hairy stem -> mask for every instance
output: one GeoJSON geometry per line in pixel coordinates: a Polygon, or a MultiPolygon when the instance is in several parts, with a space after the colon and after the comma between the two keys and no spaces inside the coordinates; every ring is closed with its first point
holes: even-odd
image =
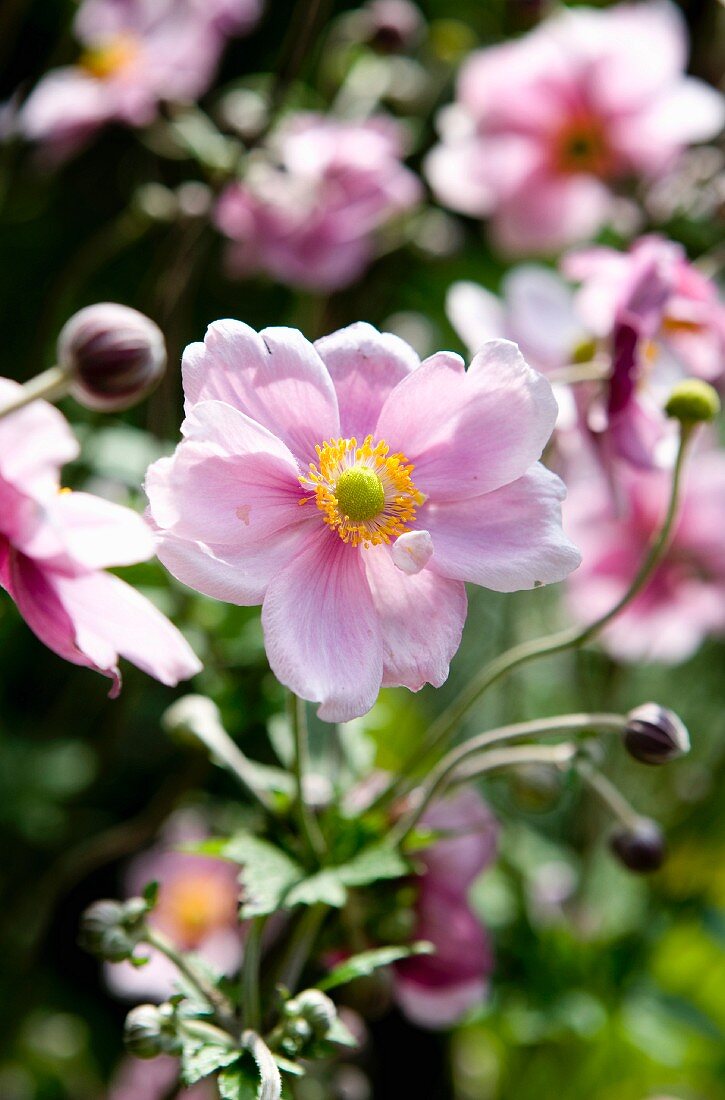
{"type": "Polygon", "coordinates": [[[288,703],[288,711],[293,734],[294,746],[293,772],[295,780],[295,811],[302,835],[309,852],[317,862],[323,862],[326,852],[326,845],[317,819],[307,804],[305,797],[304,784],[305,775],[308,769],[308,739],[305,706],[305,702],[290,692],[288,703]]]}
{"type": "Polygon", "coordinates": [[[41,399],[53,402],[66,395],[69,385],[69,374],[65,368],[55,365],[24,384],[20,392],[0,408],[0,419],[25,407],[35,401],[41,399]]]}
{"type": "Polygon", "coordinates": [[[152,928],[148,928],[144,937],[146,943],[161,953],[173,963],[181,975],[192,985],[195,990],[212,1008],[216,1020],[223,1029],[234,1035],[236,1027],[233,1009],[226,997],[211,983],[206,975],[194,965],[194,961],[179,951],[163,934],[152,928]]]}

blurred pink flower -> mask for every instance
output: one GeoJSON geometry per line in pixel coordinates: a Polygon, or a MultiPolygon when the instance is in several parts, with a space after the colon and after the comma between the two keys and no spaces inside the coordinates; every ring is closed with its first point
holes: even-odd
{"type": "MultiPolygon", "coordinates": [[[[148,1060],[140,1060],[129,1057],[123,1060],[110,1085],[106,1100],[167,1100],[173,1085],[178,1080],[180,1067],[178,1059],[165,1055],[148,1060]]],[[[184,1089],[174,1094],[176,1100],[217,1100],[218,1093],[213,1080],[207,1079],[188,1089],[184,1089]]]]}
{"type": "Polygon", "coordinates": [[[470,1009],[483,1001],[493,964],[492,954],[486,933],[469,904],[467,895],[474,879],[496,859],[497,825],[489,809],[474,789],[469,786],[450,798],[439,801],[424,815],[422,825],[445,834],[420,856],[424,869],[420,877],[415,939],[433,942],[435,954],[407,959],[396,965],[394,983],[396,998],[407,1016],[422,1027],[439,1028],[451,1027],[470,1009]]]}
{"type": "MultiPolygon", "coordinates": [[[[656,661],[673,664],[689,658],[707,636],[725,631],[725,455],[721,452],[695,453],[686,474],[681,513],[668,554],[643,591],[601,634],[602,644],[613,657],[626,661],[656,661]]],[[[584,471],[571,487],[565,513],[567,528],[582,548],[584,562],[568,584],[568,605],[573,616],[583,624],[594,620],[613,606],[629,586],[666,509],[672,475],[664,471],[639,472],[629,468],[620,472],[621,514],[614,511],[605,481],[584,471]]]]}
{"type": "MultiPolygon", "coordinates": [[[[243,930],[239,918],[239,867],[225,861],[178,850],[181,845],[203,839],[206,834],[205,824],[192,814],[182,813],[171,818],[158,846],[133,860],[126,877],[127,896],[139,896],[146,885],[154,881],[159,883],[158,901],[149,918],[151,924],[183,951],[192,951],[216,970],[224,974],[233,974],[239,965],[243,954],[243,930]]],[[[139,969],[128,962],[106,965],[106,979],[112,991],[124,997],[162,1001],[177,990],[178,972],[165,956],[151,949],[143,949],[150,962],[139,969]]]]}
{"type": "Polygon", "coordinates": [[[187,417],[176,455],[153,464],[146,476],[151,515],[160,532],[159,555],[169,571],[193,588],[219,599],[244,605],[261,604],[267,656],[277,677],[300,697],[320,703],[319,716],[328,721],[347,721],[368,711],[383,684],[419,689],[427,682],[442,685],[459,644],[466,611],[465,580],[505,592],[560,580],[578,565],[579,555],[560,529],[561,481],[537,462],[553,428],[557,408],[547,381],[529,368],[514,345],[503,341],[485,344],[466,373],[460,357],[443,351],[421,363],[409,345],[366,324],[355,324],[311,345],[295,329],[269,328],[259,334],[237,321],[212,323],[203,342],[187,347],[183,362],[187,417]]]}
{"type": "Polygon", "coordinates": [[[624,4],[604,10],[584,8],[563,9],[521,39],[475,52],[464,64],[459,78],[456,104],[441,113],[441,143],[429,155],[426,174],[442,203],[474,217],[491,217],[492,234],[499,247],[511,254],[552,253],[595,234],[612,213],[612,185],[629,176],[655,177],[665,171],[687,145],[716,136],[725,116],[722,96],[703,82],[684,76],[688,39],[682,15],[674,4],[661,0],[648,3],[624,4]]]}
{"type": "MultiPolygon", "coordinates": [[[[60,490],[59,467],[77,456],[78,445],[61,413],[45,402],[39,401],[0,420],[0,585],[10,594],[28,625],[45,645],[72,663],[93,668],[113,679],[112,697],[120,690],[119,654],[170,686],[199,672],[200,663],[175,627],[145,597],[105,569],[147,560],[154,555],[153,535],[142,518],[130,510],[86,493],[60,490]]],[[[0,378],[0,404],[15,396],[21,387],[13,382],[0,378]]]]}
{"type": "Polygon", "coordinates": [[[318,290],[333,290],[348,284],[360,276],[375,255],[375,233],[393,218],[413,207],[423,194],[418,178],[401,163],[402,145],[400,129],[392,119],[376,118],[362,122],[346,121],[306,112],[290,118],[271,139],[270,147],[253,158],[244,181],[230,184],[220,197],[215,214],[217,227],[234,242],[227,251],[230,270],[239,275],[260,271],[283,283],[318,290]]]}
{"type": "Polygon", "coordinates": [[[53,70],[43,77],[18,115],[19,130],[29,139],[45,144],[58,159],[73,153],[106,122],[117,121],[132,126],[146,126],[155,119],[160,101],[179,103],[194,101],[209,88],[227,36],[249,30],[260,14],[262,0],[83,0],[74,22],[74,33],[84,49],[77,64],[53,70]]]}

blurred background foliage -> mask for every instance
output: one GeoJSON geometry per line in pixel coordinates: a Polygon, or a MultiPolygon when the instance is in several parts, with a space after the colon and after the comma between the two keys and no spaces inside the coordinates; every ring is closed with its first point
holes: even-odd
{"type": "MultiPolygon", "coordinates": [[[[373,1041],[359,1058],[377,1098],[412,1096],[461,1100],[663,1100],[725,1099],[725,818],[722,813],[725,708],[724,646],[712,643],[678,669],[619,667],[595,650],[547,660],[514,674],[469,716],[468,733],[501,722],[578,709],[624,710],[650,698],[675,709],[691,730],[694,750],[684,762],[662,772],[631,765],[612,745],[608,769],[640,809],[664,823],[672,851],[665,869],[643,883],[610,861],[604,845],[607,822],[591,799],[536,772],[487,782],[486,794],[503,824],[502,858],[474,887],[474,902],[493,937],[497,962],[488,1003],[450,1039],[422,1034],[392,1011],[372,1024],[373,1041]]],[[[123,1007],[107,995],[98,966],[75,946],[78,915],[90,900],[119,892],[124,861],[151,841],[174,806],[206,803],[222,828],[233,794],[231,782],[191,748],[172,743],[160,730],[158,718],[174,694],[129,666],[121,699],[109,703],[104,679],[61,662],[38,643],[6,598],[0,601],[0,821],[3,883],[0,916],[4,956],[0,992],[0,1099],[5,1100],[89,1100],[100,1097],[119,1057],[123,1007]]],[[[381,258],[353,288],[323,299],[258,280],[231,282],[222,275],[219,240],[202,217],[165,218],[162,200],[197,173],[189,161],[160,161],[132,132],[111,128],[57,172],[44,169],[21,146],[8,145],[0,153],[2,374],[22,381],[52,363],[56,333],[70,313],[89,302],[117,299],[150,313],[167,334],[172,364],[213,318],[234,315],[254,326],[292,323],[313,337],[359,319],[396,328],[424,351],[439,346],[461,349],[443,313],[444,292],[454,278],[472,277],[495,289],[502,270],[475,225],[438,212],[423,214],[409,244],[381,258]]],[[[183,628],[206,664],[198,688],[218,700],[231,731],[252,755],[271,760],[265,726],[282,707],[281,691],[266,667],[258,611],[215,604],[172,583],[158,564],[123,571],[183,628]]],[[[440,692],[387,692],[356,732],[383,767],[395,769],[430,719],[483,660],[520,638],[551,630],[561,618],[556,592],[540,591],[505,597],[477,590],[450,682],[440,692]]],[[[69,480],[141,507],[140,483],[149,460],[170,449],[180,422],[180,377],[174,365],[162,387],[146,404],[118,418],[89,413],[68,401],[62,406],[83,441],[82,460],[67,472],[69,480]]],[[[411,116],[415,163],[432,138],[431,109],[449,93],[455,61],[472,46],[499,40],[531,24],[538,5],[510,0],[431,0],[421,6],[433,29],[421,63],[425,117],[411,116]]],[[[61,0],[6,0],[0,7],[1,101],[74,52],[68,29],[74,4],[61,0]]],[[[253,37],[230,44],[218,85],[273,68],[294,4],[289,0],[270,0],[268,15],[253,37]]],[[[696,1],[683,5],[693,36],[693,71],[711,80],[717,77],[716,4],[696,1]]],[[[335,65],[318,41],[292,94],[302,103],[325,104],[335,65]]],[[[719,228],[680,220],[666,228],[675,239],[709,248],[717,243],[719,228]]],[[[361,1079],[353,1078],[346,1097],[364,1100],[361,1079]]],[[[356,5],[335,2],[330,20],[356,5]]],[[[323,1100],[311,1082],[302,1100],[323,1100]]]]}

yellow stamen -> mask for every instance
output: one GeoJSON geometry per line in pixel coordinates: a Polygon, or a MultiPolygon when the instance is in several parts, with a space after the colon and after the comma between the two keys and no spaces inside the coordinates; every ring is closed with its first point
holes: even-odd
{"type": "MultiPolygon", "coordinates": [[[[317,447],[318,463],[310,464],[308,475],[300,478],[303,488],[314,491],[314,498],[326,524],[336,531],[342,540],[354,546],[372,546],[391,542],[406,530],[415,518],[416,508],[425,503],[425,496],[416,489],[411,476],[414,467],[400,454],[389,454],[389,447],[383,440],[374,444],[372,436],[367,436],[359,447],[356,438],[331,440],[317,447]]],[[[298,503],[303,504],[313,498],[306,494],[298,503]]]]}
{"type": "Polygon", "coordinates": [[[82,54],[79,62],[79,66],[94,77],[101,80],[114,76],[134,62],[139,54],[139,43],[133,35],[127,34],[120,34],[104,44],[89,49],[82,54]]]}

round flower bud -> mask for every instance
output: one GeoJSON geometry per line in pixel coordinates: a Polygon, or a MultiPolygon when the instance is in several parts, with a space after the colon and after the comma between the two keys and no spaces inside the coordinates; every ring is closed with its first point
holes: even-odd
{"type": "Polygon", "coordinates": [[[149,1059],[163,1053],[173,1054],[181,1052],[181,1044],[176,1033],[175,1016],[172,1006],[166,1005],[143,1004],[131,1009],[126,1018],[124,1028],[124,1042],[130,1053],[139,1058],[149,1059]]]}
{"type": "Polygon", "coordinates": [[[145,931],[145,919],[148,912],[148,905],[142,898],[133,898],[126,902],[103,899],[94,903],[82,914],[79,935],[80,945],[89,952],[107,961],[118,962],[128,959],[143,939],[145,931]]]}
{"type": "Polygon", "coordinates": [[[685,423],[693,423],[709,421],[716,417],[720,411],[721,405],[720,399],[715,389],[708,383],[698,378],[691,378],[685,380],[674,387],[665,405],[665,411],[668,416],[685,423]]]}
{"type": "Polygon", "coordinates": [[[368,28],[368,41],[372,47],[382,53],[400,53],[414,46],[419,39],[423,28],[423,20],[420,10],[408,0],[370,0],[364,11],[368,28]]]}
{"type": "Polygon", "coordinates": [[[70,392],[82,405],[98,411],[115,411],[127,408],[141,400],[158,384],[165,370],[166,354],[163,335],[157,325],[139,311],[114,303],[100,303],[85,308],[73,315],[61,330],[57,345],[58,365],[69,374],[70,392]]]}
{"type": "Polygon", "coordinates": [[[93,954],[101,954],[110,933],[119,928],[123,910],[122,903],[114,900],[101,900],[94,903],[86,909],[82,915],[80,924],[79,941],[83,948],[93,954]]]}
{"type": "Polygon", "coordinates": [[[664,837],[657,823],[649,819],[641,818],[634,826],[617,830],[610,836],[610,848],[622,864],[631,871],[639,873],[648,873],[658,870],[664,862],[666,851],[664,837]]]}
{"type": "Polygon", "coordinates": [[[296,996],[299,1014],[310,1026],[315,1038],[320,1039],[327,1035],[335,1022],[337,1015],[336,1007],[333,1001],[322,991],[315,989],[307,989],[296,996]]]}
{"type": "Polygon", "coordinates": [[[687,753],[690,747],[689,733],[677,714],[654,703],[647,703],[629,712],[623,736],[626,749],[632,757],[645,764],[656,765],[667,763],[687,753]]]}

